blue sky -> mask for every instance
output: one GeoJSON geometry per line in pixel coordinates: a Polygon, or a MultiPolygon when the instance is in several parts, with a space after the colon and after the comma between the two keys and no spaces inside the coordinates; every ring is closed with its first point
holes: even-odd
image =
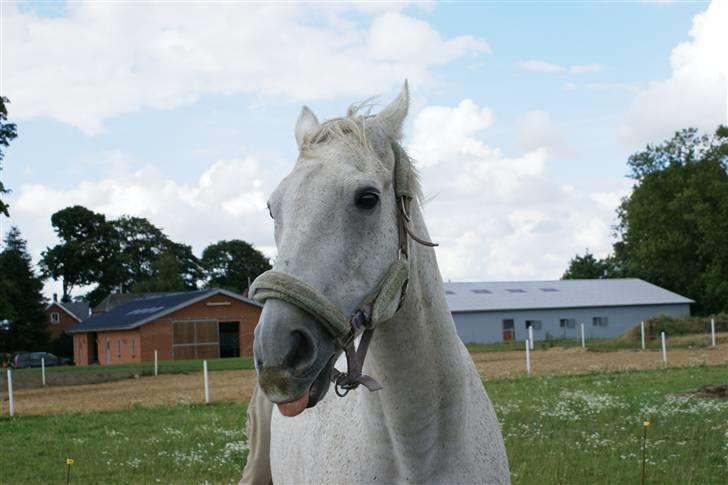
{"type": "Polygon", "coordinates": [[[35,257],[56,241],[48,218],[55,210],[77,203],[113,217],[126,213],[146,217],[177,240],[193,245],[198,255],[205,246],[220,239],[243,238],[274,256],[272,229],[264,208],[266,197],[296,160],[293,125],[304,103],[322,119],[342,115],[349,104],[376,95],[382,105],[394,97],[407,77],[413,98],[404,142],[419,160],[428,201],[425,208],[431,235],[441,243],[438,253],[444,278],[454,280],[558,279],[572,256],[588,248],[601,256],[609,252],[616,205],[632,186],[626,177],[626,156],[648,143],[660,142],[675,130],[692,125],[708,131],[725,121],[728,72],[727,2],[507,2],[428,4],[258,4],[6,2],[2,2],[2,93],[10,99],[10,119],[18,124],[19,136],[7,151],[1,176],[11,189],[12,218],[1,223],[19,225],[35,257]]]}

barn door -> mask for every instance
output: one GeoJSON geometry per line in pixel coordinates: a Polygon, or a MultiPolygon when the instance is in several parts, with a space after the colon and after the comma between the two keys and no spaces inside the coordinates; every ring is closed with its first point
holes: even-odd
{"type": "Polygon", "coordinates": [[[504,342],[508,342],[513,341],[515,337],[514,324],[514,319],[503,319],[502,322],[502,336],[504,342]]]}

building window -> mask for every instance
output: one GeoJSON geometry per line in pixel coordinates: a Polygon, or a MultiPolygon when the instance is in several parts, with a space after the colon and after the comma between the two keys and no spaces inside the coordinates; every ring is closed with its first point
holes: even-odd
{"type": "Polygon", "coordinates": [[[59,324],[60,322],[60,314],[57,312],[52,312],[50,315],[50,320],[51,324],[59,324]]]}
{"type": "Polygon", "coordinates": [[[121,339],[119,338],[117,338],[117,351],[118,357],[121,357],[121,339]]]}
{"type": "Polygon", "coordinates": [[[599,326],[604,327],[608,326],[608,318],[606,317],[594,317],[593,320],[593,326],[599,326]]]}
{"type": "Polygon", "coordinates": [[[131,352],[132,356],[135,356],[136,352],[136,340],[137,339],[133,338],[131,340],[131,352]]]}
{"type": "Polygon", "coordinates": [[[530,326],[531,327],[535,330],[541,330],[542,326],[542,321],[540,320],[525,320],[525,326],[527,330],[530,326]]]}
{"type": "Polygon", "coordinates": [[[574,319],[560,319],[560,327],[563,328],[575,328],[576,326],[576,320],[574,319]]]}

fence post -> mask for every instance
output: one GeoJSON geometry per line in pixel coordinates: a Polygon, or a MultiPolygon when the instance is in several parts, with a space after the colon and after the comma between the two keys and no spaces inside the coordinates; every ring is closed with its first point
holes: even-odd
{"type": "Polygon", "coordinates": [[[12,377],[12,373],[11,369],[8,369],[7,372],[8,396],[9,394],[9,414],[12,418],[14,415],[14,405],[13,390],[12,377]]]}
{"type": "Polygon", "coordinates": [[[45,387],[46,385],[46,377],[45,362],[45,358],[43,357],[41,358],[42,370],[42,386],[45,387]]]}
{"type": "Polygon", "coordinates": [[[667,367],[667,359],[666,344],[665,331],[661,332],[662,353],[663,367],[667,367]]]}
{"type": "Polygon", "coordinates": [[[154,375],[157,376],[158,376],[158,350],[155,349],[154,352],[154,375]]]}
{"type": "Polygon", "coordinates": [[[641,329],[641,344],[642,350],[645,350],[645,334],[644,321],[641,321],[640,325],[641,329]]]}
{"type": "Polygon", "coordinates": [[[585,335],[584,324],[582,323],[580,324],[581,338],[581,346],[584,350],[585,348],[585,335]]]}
{"type": "Polygon", "coordinates": [[[713,318],[711,318],[711,337],[712,347],[716,347],[715,328],[715,322],[713,318]]]}
{"type": "Polygon", "coordinates": [[[530,344],[530,349],[533,350],[534,348],[533,329],[533,323],[532,325],[528,327],[528,329],[529,337],[528,337],[530,344]]]}
{"type": "Polygon", "coordinates": [[[527,375],[529,375],[529,377],[531,373],[530,356],[530,341],[526,339],[525,343],[526,357],[526,365],[527,375]]]}
{"type": "Polygon", "coordinates": [[[208,377],[208,373],[207,360],[203,360],[203,364],[204,386],[205,402],[209,404],[209,392],[208,377]]]}

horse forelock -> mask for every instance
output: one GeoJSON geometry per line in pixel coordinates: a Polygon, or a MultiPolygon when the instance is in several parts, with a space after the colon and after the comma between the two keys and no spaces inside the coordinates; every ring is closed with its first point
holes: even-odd
{"type": "Polygon", "coordinates": [[[355,149],[363,149],[367,152],[375,155],[379,159],[373,147],[370,139],[371,135],[386,137],[386,145],[395,144],[401,149],[400,156],[409,158],[411,170],[408,189],[415,195],[418,204],[423,200],[419,174],[413,160],[400,145],[400,141],[382,133],[368,133],[369,124],[374,120],[375,116],[370,114],[373,105],[368,101],[349,106],[346,117],[333,118],[320,124],[316,130],[305,138],[300,150],[300,157],[305,158],[313,158],[316,147],[333,142],[340,142],[355,149]]]}

